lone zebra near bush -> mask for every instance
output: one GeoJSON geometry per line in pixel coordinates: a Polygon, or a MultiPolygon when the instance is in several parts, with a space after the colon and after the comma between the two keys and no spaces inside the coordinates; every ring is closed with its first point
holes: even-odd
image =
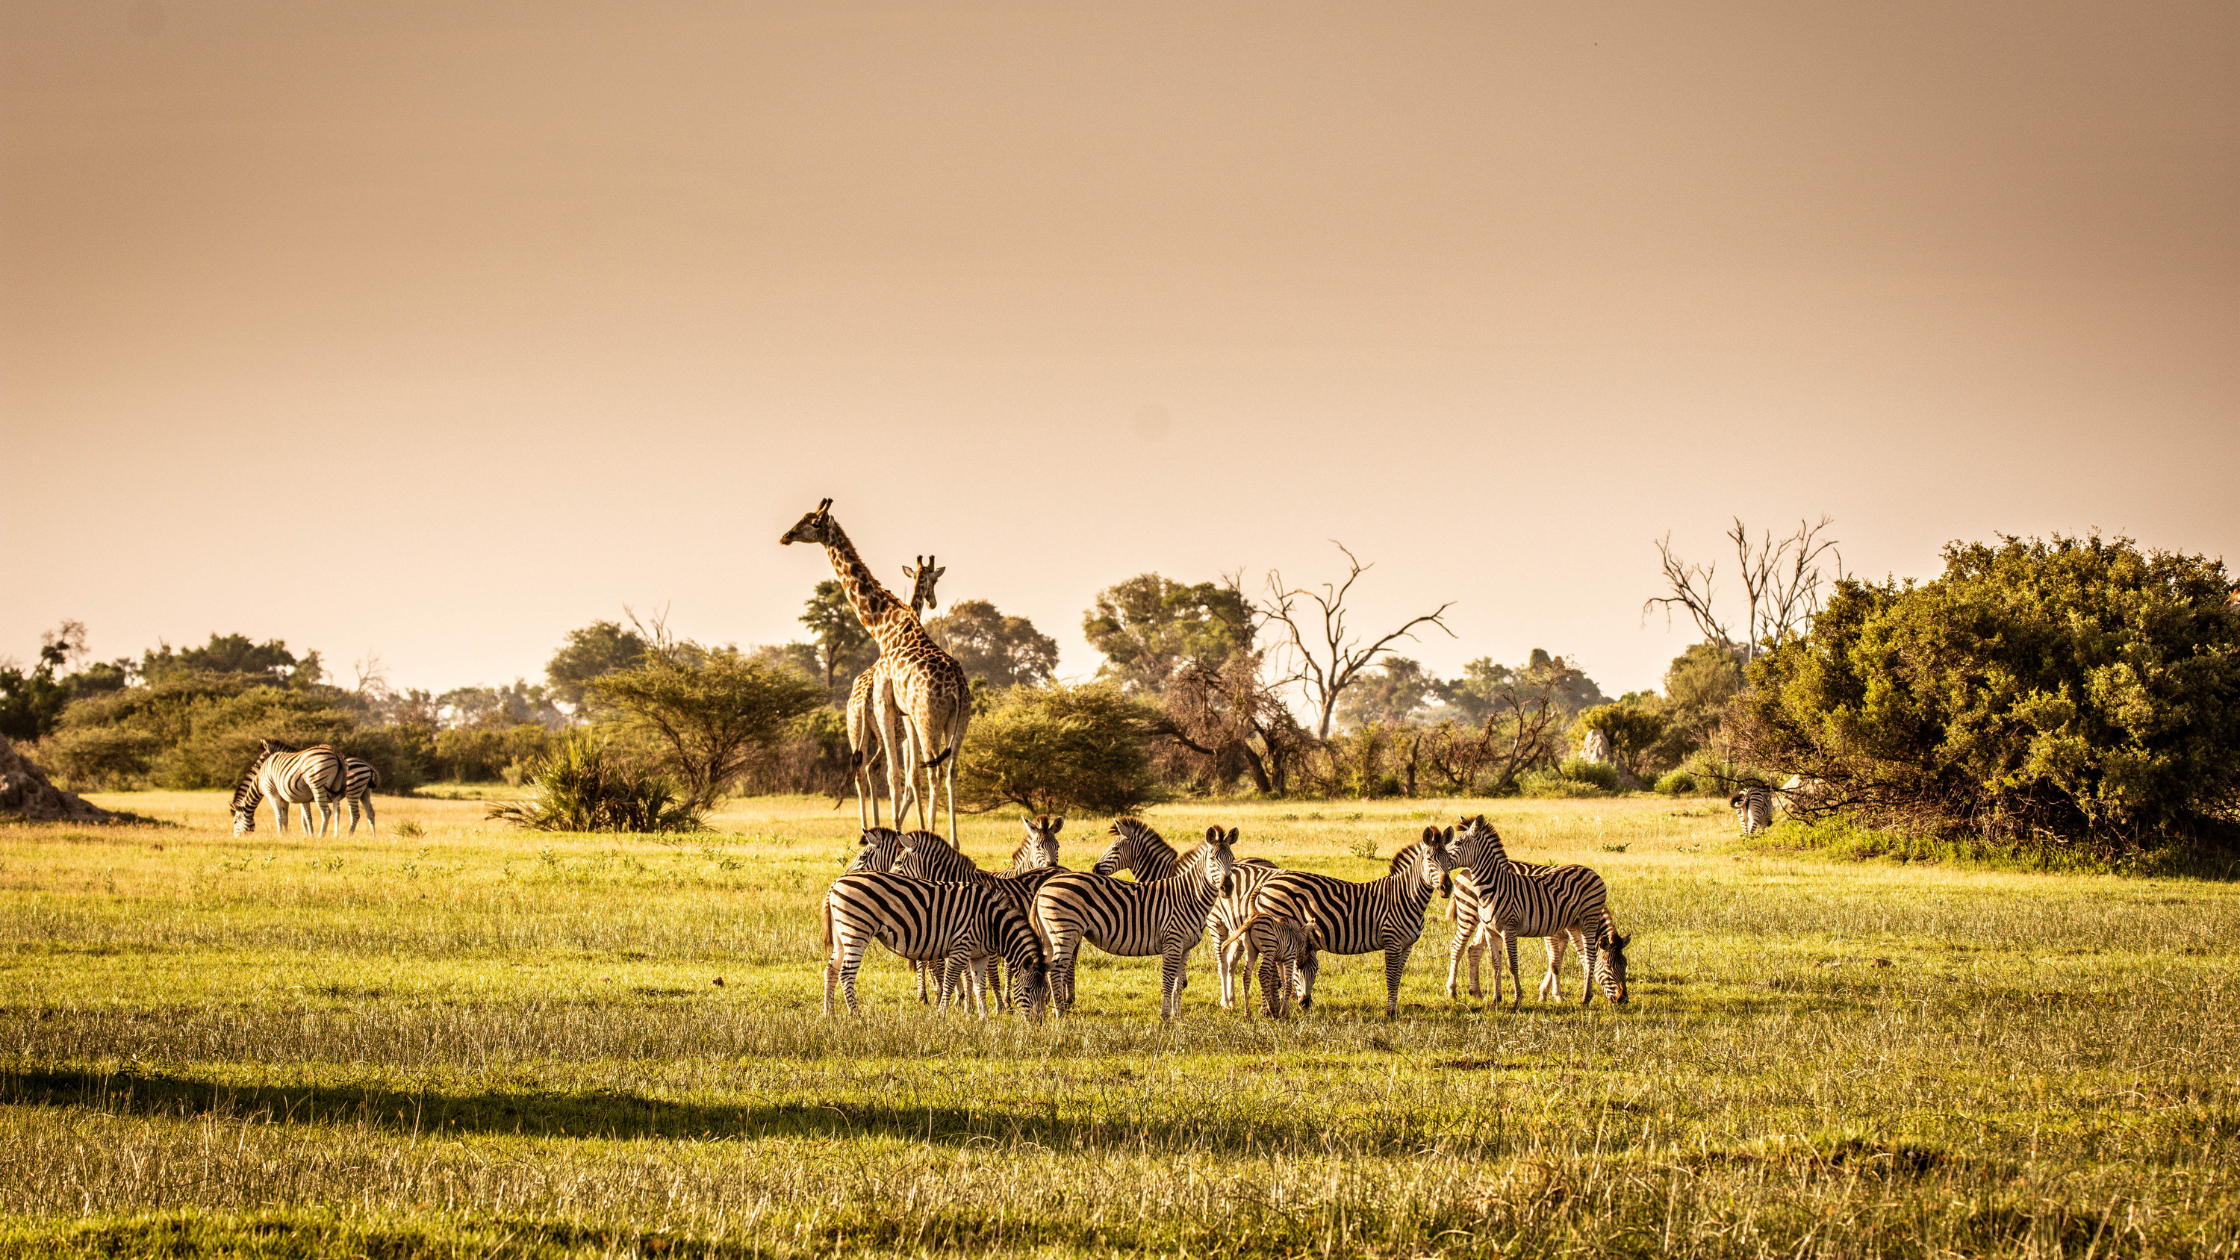
{"type": "Polygon", "coordinates": [[[347,802],[350,816],[350,834],[354,835],[362,811],[370,833],[376,833],[375,816],[372,800],[372,792],[380,783],[378,771],[373,765],[361,759],[347,756],[344,760],[345,773],[344,796],[347,802]]]}
{"type": "Polygon", "coordinates": [[[1728,800],[1735,812],[1744,835],[1753,835],[1770,828],[1772,824],[1773,793],[1762,784],[1750,784],[1735,792],[1728,800]]]}
{"type": "MultiPolygon", "coordinates": [[[[1433,892],[1442,886],[1454,865],[1449,851],[1454,832],[1426,826],[1421,839],[1394,856],[1389,876],[1375,881],[1355,882],[1310,872],[1280,871],[1262,883],[1250,902],[1254,914],[1266,913],[1309,925],[1314,948],[1341,954],[1384,953],[1387,990],[1386,1018],[1397,1016],[1397,997],[1406,961],[1424,926],[1425,912],[1433,892]]],[[[1301,1009],[1311,1009],[1314,968],[1311,963],[1301,966],[1301,1009]]]]}
{"type": "Polygon", "coordinates": [[[1127,957],[1162,956],[1162,1019],[1179,1014],[1182,990],[1187,986],[1186,957],[1205,934],[1208,914],[1231,880],[1236,830],[1209,826],[1205,842],[1167,879],[1130,884],[1091,872],[1062,872],[1048,879],[1034,897],[1033,928],[1044,943],[1053,1009],[1061,1015],[1071,1008],[1074,995],[1074,972],[1083,942],[1115,955],[1127,957]]]}
{"type": "MultiPolygon", "coordinates": [[[[846,711],[847,733],[851,748],[850,774],[858,796],[860,825],[873,828],[880,824],[877,784],[871,773],[874,759],[882,765],[898,829],[915,789],[915,777],[906,774],[902,755],[902,715],[895,699],[894,683],[883,652],[852,684],[846,711]],[[910,796],[903,792],[906,782],[912,789],[910,796]]],[[[904,566],[904,575],[912,581],[910,613],[921,621],[925,609],[938,606],[934,585],[946,570],[935,566],[935,556],[919,556],[916,567],[904,566]]]]}
{"type": "Polygon", "coordinates": [[[257,806],[268,798],[271,802],[279,834],[287,834],[289,805],[302,805],[306,834],[313,832],[312,811],[315,805],[319,812],[318,835],[326,835],[330,821],[339,830],[338,804],[343,798],[347,778],[342,757],[328,744],[299,750],[273,740],[260,741],[260,753],[237,785],[231,805],[234,836],[254,833],[257,806]]]}
{"type": "MultiPolygon", "coordinates": [[[[919,771],[925,772],[925,794],[918,798],[921,824],[930,805],[935,774],[939,772],[946,791],[949,842],[956,847],[957,831],[954,797],[955,764],[971,718],[969,681],[957,662],[933,641],[910,611],[878,582],[829,511],[829,497],[781,537],[781,544],[816,543],[824,547],[854,613],[879,644],[882,662],[889,662],[896,703],[904,720],[902,760],[916,793],[919,771]]],[[[897,749],[889,747],[886,755],[895,758],[897,749]]]]}
{"type": "MultiPolygon", "coordinates": [[[[1600,875],[1589,868],[1574,864],[1557,866],[1541,874],[1523,874],[1508,857],[1496,830],[1481,815],[1463,820],[1455,831],[1455,863],[1469,868],[1488,906],[1479,919],[1478,931],[1490,931],[1500,938],[1507,960],[1513,993],[1512,1010],[1521,1006],[1522,993],[1517,954],[1519,936],[1566,937],[1579,948],[1584,972],[1583,1004],[1591,1003],[1597,985],[1614,1004],[1627,1001],[1625,949],[1631,938],[1617,934],[1607,907],[1607,888],[1600,875]]],[[[1541,994],[1560,993],[1560,982],[1552,972],[1560,957],[1555,944],[1550,944],[1550,975],[1542,980],[1541,994]]],[[[1496,958],[1494,1001],[1500,997],[1500,960],[1496,958]]]]}
{"type": "Polygon", "coordinates": [[[985,1015],[979,961],[998,955],[1012,968],[1012,1007],[1027,1018],[1039,1017],[1047,992],[1040,942],[1005,892],[982,883],[933,883],[891,873],[858,872],[840,875],[825,895],[822,912],[825,953],[824,1011],[831,1015],[835,986],[842,990],[849,1013],[857,1013],[856,977],[868,946],[874,939],[908,960],[943,964],[939,1010],[945,1011],[959,985],[968,985],[964,996],[985,1015]]]}

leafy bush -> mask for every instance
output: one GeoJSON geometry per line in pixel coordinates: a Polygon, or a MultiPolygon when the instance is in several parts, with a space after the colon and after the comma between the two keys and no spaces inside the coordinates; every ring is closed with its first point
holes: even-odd
{"type": "Polygon", "coordinates": [[[1623,790],[1619,771],[1614,765],[1574,758],[1563,762],[1552,770],[1531,774],[1520,781],[1520,789],[1525,796],[1538,798],[1577,798],[1618,794],[1623,790]]]}
{"type": "Polygon", "coordinates": [[[1701,793],[1698,781],[1694,775],[1685,769],[1675,769],[1658,778],[1653,789],[1660,794],[1673,796],[1696,795],[1701,793]]]}
{"type": "Polygon", "coordinates": [[[1080,811],[1113,814],[1130,812],[1157,799],[1160,791],[1147,745],[1149,725],[1156,713],[1126,696],[1112,683],[1013,688],[969,729],[958,774],[959,806],[985,811],[1011,802],[1037,814],[1080,811]]]}
{"type": "Polygon", "coordinates": [[[751,659],[733,648],[707,649],[688,644],[636,667],[601,676],[587,683],[587,694],[600,706],[622,715],[628,723],[666,749],[666,759],[688,797],[703,810],[749,767],[755,756],[784,737],[794,720],[822,706],[826,696],[820,683],[795,672],[751,659]]]}
{"type": "Polygon", "coordinates": [[[526,801],[504,803],[490,810],[488,816],[534,830],[568,832],[620,832],[643,833],[696,831],[703,827],[705,811],[682,796],[674,783],[617,754],[593,735],[577,733],[561,737],[549,758],[538,766],[532,780],[532,796],[526,801]]]}
{"type": "Polygon", "coordinates": [[[1943,575],[1927,584],[1842,582],[1808,639],[1785,645],[1756,661],[1736,720],[1738,748],[1749,761],[1825,780],[1831,800],[1863,821],[2004,842],[2088,842],[2102,849],[2151,848],[2163,834],[2199,835],[2230,825],[2240,804],[2240,612],[2231,578],[2220,560],[2140,549],[2129,540],[2056,538],[2051,543],[2003,537],[1998,545],[1949,545],[1943,575]]]}

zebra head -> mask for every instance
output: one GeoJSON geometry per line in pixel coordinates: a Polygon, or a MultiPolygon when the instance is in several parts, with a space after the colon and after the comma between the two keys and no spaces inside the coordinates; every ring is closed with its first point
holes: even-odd
{"type": "Polygon", "coordinates": [[[1230,828],[1225,832],[1218,826],[1210,826],[1207,831],[1203,848],[1206,880],[1220,894],[1226,895],[1230,888],[1235,862],[1233,847],[1238,835],[1238,829],[1230,828]]]}
{"type": "Polygon", "coordinates": [[[1063,826],[1066,819],[1045,814],[1021,818],[1028,837],[1013,854],[1013,869],[1015,873],[1059,866],[1060,848],[1057,833],[1063,826]]]}
{"type": "Polygon", "coordinates": [[[807,514],[781,537],[781,546],[799,542],[823,544],[828,540],[828,528],[831,524],[829,513],[832,500],[826,497],[817,508],[807,514]]]}
{"type": "Polygon", "coordinates": [[[1149,878],[1145,870],[1145,863],[1155,861],[1159,857],[1173,858],[1173,850],[1156,831],[1139,819],[1119,818],[1108,829],[1114,840],[1093,866],[1092,873],[1108,877],[1122,870],[1133,871],[1139,880],[1149,878]]]}
{"type": "Polygon", "coordinates": [[[1418,847],[1417,869],[1427,884],[1444,890],[1450,888],[1452,871],[1458,866],[1454,851],[1456,833],[1454,828],[1443,829],[1426,825],[1418,847]]]}
{"type": "Polygon", "coordinates": [[[859,849],[844,873],[868,872],[875,873],[886,873],[891,871],[902,847],[903,835],[892,828],[875,827],[863,831],[859,843],[859,849]]]}
{"type": "Polygon", "coordinates": [[[1620,935],[1613,932],[1602,943],[1597,979],[1606,998],[1615,1005],[1627,1002],[1627,961],[1625,950],[1632,938],[1628,935],[1620,935]]]}
{"type": "Polygon", "coordinates": [[[1461,819],[1456,827],[1448,832],[1451,838],[1451,867],[1457,869],[1467,868],[1475,874],[1494,875],[1508,869],[1509,860],[1500,836],[1484,815],[1473,817],[1461,819]]]}
{"type": "Polygon", "coordinates": [[[270,740],[260,742],[260,751],[237,785],[231,804],[232,835],[237,836],[252,834],[255,829],[257,807],[261,804],[263,794],[258,781],[259,771],[274,749],[270,740]]]}

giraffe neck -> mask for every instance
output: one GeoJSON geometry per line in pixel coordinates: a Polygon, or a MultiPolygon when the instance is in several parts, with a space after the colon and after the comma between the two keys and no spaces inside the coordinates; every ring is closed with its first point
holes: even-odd
{"type": "Polygon", "coordinates": [[[836,522],[828,521],[825,548],[851,607],[863,625],[879,641],[883,651],[898,632],[893,614],[902,611],[903,605],[880,584],[836,522]]]}

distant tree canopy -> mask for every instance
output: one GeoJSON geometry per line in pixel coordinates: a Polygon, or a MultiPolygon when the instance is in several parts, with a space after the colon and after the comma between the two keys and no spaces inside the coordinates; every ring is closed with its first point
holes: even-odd
{"type": "Polygon", "coordinates": [[[207,646],[174,650],[166,642],[145,653],[139,669],[142,676],[152,682],[179,673],[195,672],[224,675],[242,675],[304,690],[322,681],[325,673],[316,650],[297,658],[280,639],[257,643],[240,634],[212,634],[207,646]]]}
{"type": "Polygon", "coordinates": [[[818,582],[799,621],[811,630],[816,672],[820,675],[829,694],[838,695],[876,658],[878,650],[875,640],[863,626],[848,599],[842,582],[828,578],[818,582]]]}
{"type": "Polygon", "coordinates": [[[969,677],[999,690],[1021,685],[1038,686],[1049,683],[1055,675],[1059,650],[1055,640],[1037,631],[1027,618],[1003,615],[987,600],[970,599],[952,603],[949,613],[926,621],[925,629],[937,644],[950,653],[969,677]]]}
{"type": "Polygon", "coordinates": [[[958,783],[960,801],[982,811],[1010,803],[1035,812],[1082,810],[1108,814],[1128,812],[1158,798],[1159,782],[1147,745],[1148,731],[1159,715],[1145,703],[1129,697],[1110,681],[1078,687],[1061,685],[1016,687],[1003,695],[990,711],[973,721],[962,753],[958,783]]]}
{"type": "Polygon", "coordinates": [[[1535,701],[1543,697],[1568,718],[1594,706],[1610,702],[1594,681],[1563,658],[1535,647],[1525,663],[1513,668],[1484,657],[1466,663],[1462,677],[1442,687],[1444,698],[1469,720],[1476,722],[1513,707],[1521,697],[1529,695],[1535,701]]]}
{"type": "Polygon", "coordinates": [[[578,709],[585,704],[587,686],[594,680],[614,672],[635,667],[646,657],[650,645],[641,635],[613,621],[597,621],[588,626],[568,632],[562,646],[552,655],[545,669],[552,696],[578,709]]]}
{"type": "Polygon", "coordinates": [[[1369,724],[1407,722],[1443,696],[1444,684],[1414,659],[1389,655],[1371,672],[1366,672],[1342,694],[1336,709],[1340,725],[1351,728],[1369,724]]]}
{"type": "Polygon", "coordinates": [[[2232,826],[2240,806],[2240,613],[2231,576],[2219,560],[2137,548],[2129,539],[2055,537],[2051,542],[2004,537],[1996,544],[1948,545],[1943,575],[1925,584],[1842,581],[1807,635],[1760,656],[1739,706],[1739,745],[1755,763],[1824,780],[1829,803],[1873,819],[2000,840],[2081,841],[2118,850],[2232,826]]]}
{"type": "Polygon", "coordinates": [[[1188,665],[1217,670],[1237,652],[1251,648],[1256,621],[1250,602],[1237,590],[1212,583],[1186,585],[1146,572],[1101,591],[1084,619],[1083,632],[1089,643],[1107,658],[1101,674],[1131,692],[1159,693],[1188,665]]]}
{"type": "Polygon", "coordinates": [[[439,726],[452,729],[488,729],[534,724],[556,731],[566,724],[567,718],[560,712],[546,688],[518,680],[506,687],[471,686],[453,689],[433,698],[439,726]]]}

